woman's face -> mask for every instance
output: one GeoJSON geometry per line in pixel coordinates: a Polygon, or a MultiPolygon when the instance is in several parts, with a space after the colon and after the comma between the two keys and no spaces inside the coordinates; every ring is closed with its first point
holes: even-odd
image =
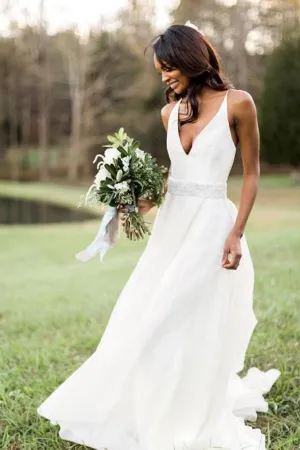
{"type": "Polygon", "coordinates": [[[174,67],[171,67],[167,64],[162,66],[159,62],[154,52],[154,65],[156,69],[162,76],[162,82],[166,84],[167,86],[171,87],[176,94],[180,94],[184,92],[187,88],[189,84],[189,78],[185,75],[178,69],[174,67]]]}

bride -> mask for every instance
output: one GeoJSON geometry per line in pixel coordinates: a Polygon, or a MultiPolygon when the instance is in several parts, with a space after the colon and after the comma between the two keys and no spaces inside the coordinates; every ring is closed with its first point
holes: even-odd
{"type": "MultiPolygon", "coordinates": [[[[257,411],[267,412],[267,404],[263,397],[280,374],[274,369],[264,372],[252,367],[243,379],[237,375],[243,369],[246,350],[256,323],[252,307],[253,299],[254,271],[244,231],[256,196],[259,176],[259,135],[255,104],[247,92],[234,89],[225,79],[215,50],[195,26],[190,23],[186,25],[173,25],[153,41],[154,64],[166,87],[167,104],[162,109],[162,120],[167,133],[167,148],[171,162],[164,202],[158,209],[150,238],[136,266],[118,298],[102,338],[93,354],[37,408],[38,413],[60,427],[61,438],[99,450],[209,450],[213,449],[242,450],[265,450],[265,439],[260,431],[244,424],[245,419],[255,420],[257,411]],[[238,143],[243,163],[243,179],[239,210],[227,197],[227,181],[238,143]]],[[[150,201],[139,201],[140,210],[144,215],[153,206],[150,201]]]]}

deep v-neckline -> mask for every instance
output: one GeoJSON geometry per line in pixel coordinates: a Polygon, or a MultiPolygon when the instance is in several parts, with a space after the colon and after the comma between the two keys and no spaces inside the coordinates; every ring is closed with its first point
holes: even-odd
{"type": "Polygon", "coordinates": [[[188,157],[191,153],[194,147],[196,141],[213,121],[217,118],[222,109],[228,93],[228,89],[217,111],[207,124],[202,128],[199,133],[198,132],[192,141],[192,144],[188,154],[185,150],[182,144],[182,143],[179,131],[179,109],[182,98],[179,99],[176,106],[177,107],[176,114],[176,130],[177,136],[181,150],[184,154],[184,155],[188,157]]]}

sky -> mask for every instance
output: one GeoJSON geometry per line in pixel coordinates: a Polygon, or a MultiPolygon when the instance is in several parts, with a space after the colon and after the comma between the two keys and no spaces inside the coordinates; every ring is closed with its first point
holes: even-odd
{"type": "MultiPolygon", "coordinates": [[[[96,27],[104,18],[105,24],[109,28],[113,27],[113,16],[122,8],[126,7],[128,0],[44,0],[45,10],[45,18],[48,25],[48,32],[53,33],[71,26],[76,26],[79,33],[84,36],[91,27],[96,27]]],[[[39,22],[41,0],[0,0],[0,34],[5,35],[9,35],[9,23],[14,20],[22,26],[26,24],[35,25],[39,22]],[[5,4],[10,4],[10,10],[3,13],[5,4]]],[[[162,30],[169,25],[169,10],[174,8],[179,4],[180,0],[142,0],[149,3],[150,1],[154,3],[156,12],[156,25],[158,29],[162,30]]],[[[261,35],[257,36],[252,36],[248,41],[246,46],[249,52],[255,52],[257,45],[253,42],[256,40],[261,41],[261,35]]],[[[222,0],[225,4],[230,5],[236,4],[237,0],[222,0]]],[[[251,0],[252,3],[258,3],[260,0],[251,0]]],[[[193,16],[190,21],[193,22],[193,16]]]]}
{"type": "MultiPolygon", "coordinates": [[[[91,26],[95,26],[101,20],[101,16],[106,19],[110,19],[121,8],[127,6],[127,0],[44,0],[45,6],[45,15],[49,24],[49,31],[54,32],[60,29],[65,28],[69,25],[78,25],[79,30],[83,33],[91,26]]],[[[9,13],[11,19],[15,20],[20,23],[36,23],[39,16],[39,8],[40,0],[10,0],[12,7],[11,12],[9,13]]],[[[157,27],[162,28],[168,25],[168,8],[176,6],[179,0],[153,0],[155,4],[157,19],[157,27]]],[[[3,6],[9,1],[7,0],[0,0],[1,9],[0,20],[0,33],[6,34],[9,21],[6,17],[8,14],[2,14],[3,6]]]]}

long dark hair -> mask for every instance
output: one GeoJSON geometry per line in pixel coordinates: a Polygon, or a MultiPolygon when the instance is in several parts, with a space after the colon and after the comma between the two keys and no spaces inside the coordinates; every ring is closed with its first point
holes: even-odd
{"type": "Polygon", "coordinates": [[[157,59],[162,67],[170,66],[178,69],[190,79],[189,85],[186,91],[181,94],[177,94],[169,87],[166,88],[165,95],[167,103],[178,100],[183,96],[187,96],[187,102],[191,105],[191,110],[189,115],[180,125],[197,121],[199,110],[199,95],[203,87],[206,86],[218,91],[223,91],[227,90],[233,86],[226,78],[222,71],[220,59],[216,51],[200,32],[190,26],[182,25],[172,25],[163,33],[157,36],[150,44],[154,51],[157,59]]]}

